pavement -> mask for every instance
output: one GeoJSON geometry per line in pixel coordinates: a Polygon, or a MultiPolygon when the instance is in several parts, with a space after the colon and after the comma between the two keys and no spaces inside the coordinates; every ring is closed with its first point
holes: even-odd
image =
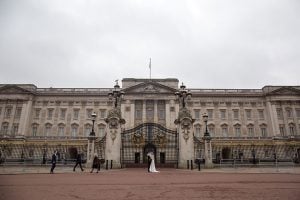
{"type": "MultiPolygon", "coordinates": [[[[188,171],[192,171],[202,173],[271,173],[294,174],[300,174],[300,167],[244,167],[239,167],[233,168],[226,167],[228,168],[219,168],[205,169],[201,168],[201,170],[195,169],[191,170],[185,169],[177,169],[175,170],[188,171]]],[[[49,174],[51,166],[0,166],[0,175],[11,174],[49,174]]],[[[69,166],[57,166],[54,171],[54,173],[61,174],[73,173],[89,173],[91,169],[84,168],[84,172],[81,172],[80,168],[78,167],[75,172],[73,172],[73,167],[69,166]]],[[[113,169],[105,170],[107,169],[102,169],[101,168],[100,173],[105,173],[107,172],[114,171],[127,170],[125,169],[113,169]]],[[[95,174],[96,170],[94,170],[95,174]]]]}

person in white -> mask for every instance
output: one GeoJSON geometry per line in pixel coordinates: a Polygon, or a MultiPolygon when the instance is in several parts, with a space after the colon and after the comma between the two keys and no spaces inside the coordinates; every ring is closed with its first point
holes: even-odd
{"type": "Polygon", "coordinates": [[[152,152],[150,152],[146,155],[149,156],[151,159],[150,167],[149,171],[152,172],[160,172],[156,170],[155,163],[154,153],[152,152]]]}

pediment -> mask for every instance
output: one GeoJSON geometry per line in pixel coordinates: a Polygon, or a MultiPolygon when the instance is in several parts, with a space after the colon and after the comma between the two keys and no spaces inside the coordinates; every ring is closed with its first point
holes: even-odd
{"type": "Polygon", "coordinates": [[[32,94],[34,93],[30,91],[20,87],[16,85],[5,85],[1,87],[0,88],[0,94],[32,94]]]}
{"type": "Polygon", "coordinates": [[[266,94],[269,95],[300,95],[300,90],[293,87],[287,86],[286,87],[282,87],[268,93],[266,94]]]}
{"type": "Polygon", "coordinates": [[[155,93],[155,94],[160,93],[175,93],[176,91],[176,89],[163,85],[158,83],[152,82],[146,82],[148,83],[143,83],[136,85],[130,87],[123,90],[126,93],[144,93],[148,94],[155,93]]]}

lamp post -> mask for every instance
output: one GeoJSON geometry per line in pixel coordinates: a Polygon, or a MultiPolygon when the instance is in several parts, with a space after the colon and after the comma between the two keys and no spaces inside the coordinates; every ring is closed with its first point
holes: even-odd
{"type": "Polygon", "coordinates": [[[110,95],[108,96],[114,98],[114,108],[117,108],[118,104],[118,103],[124,94],[123,90],[122,92],[119,85],[118,84],[118,80],[116,80],[116,85],[115,83],[114,90],[108,93],[110,94],[107,95],[110,95]]]}
{"type": "Polygon", "coordinates": [[[90,167],[92,164],[93,159],[95,151],[95,141],[96,137],[94,129],[94,125],[97,115],[94,111],[91,115],[92,121],[92,130],[89,135],[88,139],[88,143],[87,158],[87,167],[90,167]]]}
{"type": "Polygon", "coordinates": [[[182,83],[181,87],[180,85],[180,90],[177,92],[175,92],[175,95],[179,98],[182,108],[185,108],[186,106],[186,98],[190,97],[192,94],[187,90],[185,85],[182,83]]]}
{"type": "Polygon", "coordinates": [[[205,151],[205,167],[207,168],[211,168],[213,167],[212,160],[212,154],[211,137],[209,131],[208,133],[208,128],[207,124],[208,120],[208,116],[205,112],[203,115],[203,120],[205,124],[205,132],[203,138],[205,146],[204,145],[205,151]]]}

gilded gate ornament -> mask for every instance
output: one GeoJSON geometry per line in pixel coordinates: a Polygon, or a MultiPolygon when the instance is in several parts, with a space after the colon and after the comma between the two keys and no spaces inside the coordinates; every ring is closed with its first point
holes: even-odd
{"type": "Polygon", "coordinates": [[[132,142],[137,146],[135,147],[139,147],[143,145],[145,144],[143,143],[145,143],[143,134],[140,132],[135,132],[132,136],[132,142]]]}
{"type": "Polygon", "coordinates": [[[166,135],[161,132],[158,132],[156,135],[156,141],[160,147],[165,147],[165,146],[167,142],[166,135]]]}

